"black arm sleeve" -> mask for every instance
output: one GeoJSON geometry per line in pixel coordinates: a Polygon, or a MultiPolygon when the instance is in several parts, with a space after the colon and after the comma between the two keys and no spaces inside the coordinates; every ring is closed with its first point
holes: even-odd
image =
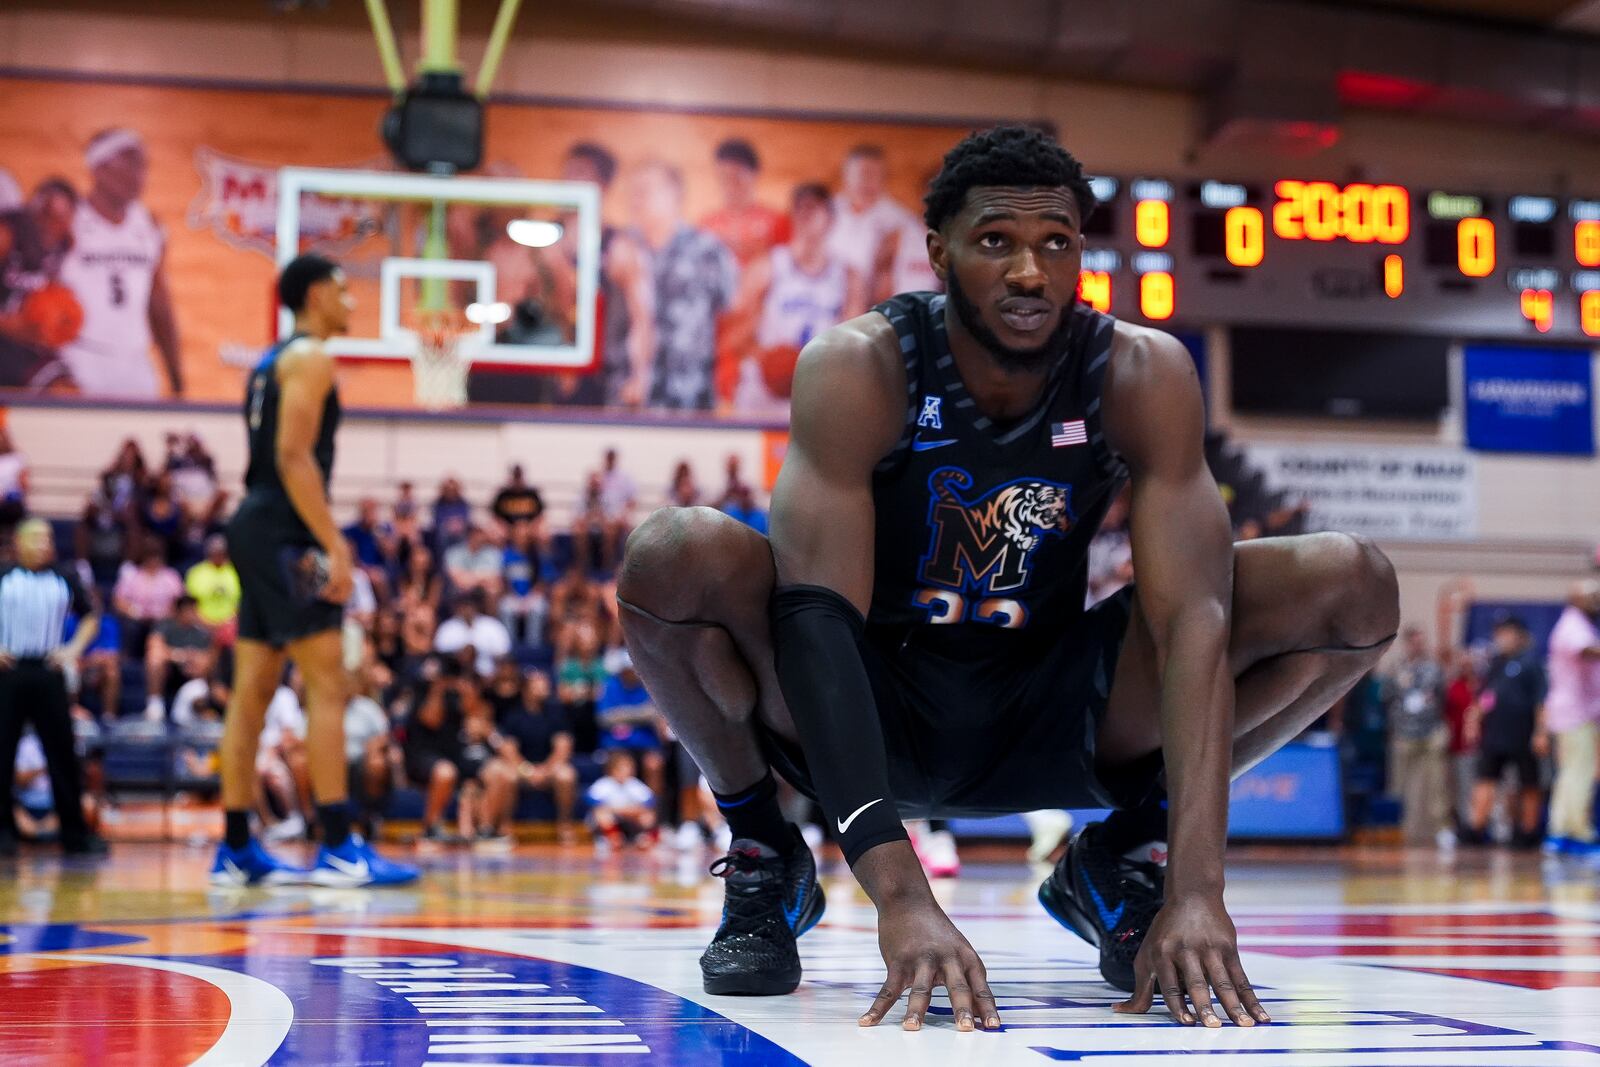
{"type": "Polygon", "coordinates": [[[852,863],[875,845],[907,838],[889,787],[886,751],[873,693],[859,649],[865,624],[859,612],[837,592],[818,586],[785,586],[776,591],[771,602],[772,633],[779,684],[800,737],[812,781],[826,816],[833,820],[847,862],[852,863]]]}

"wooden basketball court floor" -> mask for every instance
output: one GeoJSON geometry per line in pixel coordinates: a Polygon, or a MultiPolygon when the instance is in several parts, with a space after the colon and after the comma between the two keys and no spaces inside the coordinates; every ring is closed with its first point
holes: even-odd
{"type": "Polygon", "coordinates": [[[1231,865],[1229,895],[1248,969],[1277,1021],[1258,1029],[1182,1029],[1162,1015],[1115,1016],[1088,949],[1044,916],[1033,897],[1040,875],[1019,862],[970,863],[960,880],[938,885],[949,911],[984,957],[1005,1018],[1003,1033],[957,1033],[941,995],[922,1033],[854,1025],[882,978],[871,908],[836,864],[827,868],[827,918],[800,942],[807,976],[798,993],[775,999],[714,998],[702,993],[696,959],[719,916],[721,884],[703,874],[709,855],[627,854],[597,860],[587,848],[524,847],[505,857],[454,852],[422,858],[427,874],[416,888],[370,891],[289,888],[219,892],[205,888],[210,847],[126,843],[102,865],[63,863],[50,854],[27,855],[0,871],[0,1064],[397,1064],[463,1067],[492,1064],[1085,1064],[1113,1066],[1172,1063],[1170,1056],[1201,1053],[1211,1062],[1274,1066],[1600,1064],[1600,869],[1531,855],[1311,849],[1239,849],[1231,865]]]}

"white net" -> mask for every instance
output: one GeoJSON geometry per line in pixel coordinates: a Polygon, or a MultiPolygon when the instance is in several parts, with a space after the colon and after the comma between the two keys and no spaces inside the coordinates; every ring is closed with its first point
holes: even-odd
{"type": "Polygon", "coordinates": [[[410,327],[418,340],[411,356],[415,396],[419,405],[430,410],[444,410],[460,408],[466,404],[470,357],[463,351],[465,338],[477,329],[455,310],[417,311],[410,327]]]}

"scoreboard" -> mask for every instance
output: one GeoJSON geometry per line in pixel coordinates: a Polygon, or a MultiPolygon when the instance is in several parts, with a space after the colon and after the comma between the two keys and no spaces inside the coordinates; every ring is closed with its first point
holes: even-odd
{"type": "Polygon", "coordinates": [[[1097,177],[1091,180],[1100,205],[1088,222],[1079,294],[1086,303],[1125,318],[1153,323],[1285,325],[1419,331],[1462,338],[1600,339],[1600,200],[1534,195],[1495,195],[1467,189],[1431,189],[1379,183],[1284,179],[1268,183],[1097,177]]]}

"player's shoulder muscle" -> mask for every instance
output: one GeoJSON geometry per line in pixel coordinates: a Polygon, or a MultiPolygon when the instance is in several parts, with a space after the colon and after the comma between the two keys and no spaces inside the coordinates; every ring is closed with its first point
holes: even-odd
{"type": "Polygon", "coordinates": [[[1195,365],[1186,347],[1178,339],[1162,331],[1118,321],[1104,381],[1104,418],[1107,437],[1115,449],[1132,459],[1153,450],[1188,450],[1204,431],[1204,398],[1195,365]]]}
{"type": "Polygon", "coordinates": [[[872,311],[830,328],[804,347],[796,365],[791,398],[791,434],[795,445],[810,454],[824,451],[856,466],[863,460],[868,468],[893,446],[903,429],[906,390],[904,365],[894,329],[882,315],[872,311]]]}

